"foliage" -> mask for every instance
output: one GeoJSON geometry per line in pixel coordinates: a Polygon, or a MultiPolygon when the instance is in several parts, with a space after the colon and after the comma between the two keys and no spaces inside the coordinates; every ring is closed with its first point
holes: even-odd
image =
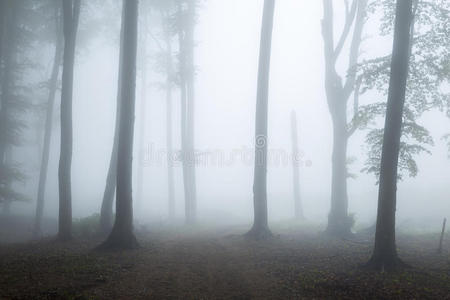
{"type": "MultiPolygon", "coordinates": [[[[430,153],[428,146],[433,146],[433,140],[427,129],[420,125],[418,121],[422,114],[432,109],[448,110],[450,101],[450,93],[443,88],[450,82],[450,74],[449,70],[450,58],[450,3],[446,1],[424,0],[417,0],[414,4],[415,18],[411,30],[413,34],[411,49],[409,77],[407,85],[404,121],[399,161],[399,180],[406,175],[413,177],[417,175],[418,167],[415,158],[421,153],[430,153]]],[[[376,120],[385,115],[386,105],[385,101],[375,101],[371,104],[361,106],[353,121],[358,128],[369,130],[365,140],[368,146],[368,157],[363,171],[374,174],[378,177],[380,170],[380,165],[383,130],[376,127],[376,120]]],[[[370,91],[377,91],[383,98],[387,97],[390,75],[390,67],[391,55],[364,61],[358,68],[358,74],[361,84],[361,95],[370,91]]],[[[369,7],[369,11],[373,13],[379,11],[383,12],[380,29],[382,35],[392,35],[395,12],[395,2],[387,0],[373,1],[369,7]]]]}

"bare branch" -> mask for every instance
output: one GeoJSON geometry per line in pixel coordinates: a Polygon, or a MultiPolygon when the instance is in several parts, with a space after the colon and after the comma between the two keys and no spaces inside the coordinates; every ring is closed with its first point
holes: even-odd
{"type": "Polygon", "coordinates": [[[325,52],[325,56],[326,62],[328,66],[334,65],[335,60],[334,59],[334,54],[333,56],[334,48],[333,25],[333,5],[331,0],[323,0],[323,6],[324,14],[322,22],[322,32],[324,43],[325,52]]]}
{"type": "Polygon", "coordinates": [[[353,91],[355,86],[356,74],[356,68],[358,60],[360,46],[362,41],[362,34],[364,26],[366,19],[367,11],[367,6],[368,0],[360,0],[357,11],[354,29],[350,50],[347,79],[345,84],[343,94],[344,99],[348,99],[353,91]]]}
{"type": "Polygon", "coordinates": [[[347,40],[351,27],[356,17],[356,13],[358,5],[357,6],[358,1],[357,0],[353,0],[350,12],[349,10],[348,1],[349,0],[345,0],[346,9],[346,13],[345,22],[344,28],[340,38],[334,51],[334,57],[336,60],[339,56],[341,52],[346,40],[347,40]]]}

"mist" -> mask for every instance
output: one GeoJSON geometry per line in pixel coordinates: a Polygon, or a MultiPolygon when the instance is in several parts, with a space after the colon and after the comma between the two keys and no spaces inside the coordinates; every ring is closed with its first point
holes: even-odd
{"type": "MultiPolygon", "coordinates": [[[[86,248],[74,250],[75,256],[99,248],[92,259],[100,259],[104,250],[161,248],[168,252],[193,243],[203,248],[175,256],[209,255],[208,240],[233,249],[233,257],[241,256],[238,247],[264,249],[269,257],[280,251],[313,251],[322,245],[330,251],[316,255],[340,255],[348,246],[360,264],[369,260],[370,270],[398,270],[397,253],[422,269],[434,264],[442,273],[448,272],[448,238],[443,221],[450,213],[449,127],[450,58],[449,5],[446,1],[381,1],[209,0],[49,1],[1,1],[1,144],[0,185],[0,252],[10,259],[12,246],[28,252],[35,243],[54,251],[54,240],[74,248],[82,240],[86,248]],[[52,108],[48,150],[44,145],[50,101],[52,108]],[[42,212],[39,217],[38,189],[44,175],[42,212]],[[412,254],[415,244],[425,258],[423,264],[412,254]],[[51,95],[52,69],[57,70],[53,99],[51,95]],[[392,237],[393,244],[384,244],[381,235],[392,237]],[[54,57],[59,46],[62,54],[58,61],[54,57]],[[440,238],[441,254],[435,253],[440,238]],[[47,152],[48,164],[41,159],[47,152]],[[396,259],[378,259],[390,255],[396,259]]],[[[233,295],[233,282],[221,291],[188,294],[180,287],[176,293],[135,294],[136,298],[189,297],[220,298],[233,295]]],[[[342,295],[332,286],[329,294],[307,290],[301,283],[299,294],[280,293],[286,297],[357,297],[349,287],[342,295]]],[[[413,291],[417,297],[444,297],[448,283],[441,282],[428,291],[413,291]]],[[[76,295],[131,299],[135,296],[78,289],[76,295]]],[[[274,294],[250,293],[243,298],[279,298],[274,294]]],[[[5,289],[0,297],[12,298],[19,295],[5,289]]],[[[37,290],[33,289],[21,296],[33,298],[37,290]]],[[[346,261],[343,273],[356,267],[346,261]]],[[[237,271],[233,266],[226,281],[237,271]]],[[[125,256],[109,258],[121,262],[125,256]]],[[[190,280],[182,277],[183,286],[190,280]]]]}

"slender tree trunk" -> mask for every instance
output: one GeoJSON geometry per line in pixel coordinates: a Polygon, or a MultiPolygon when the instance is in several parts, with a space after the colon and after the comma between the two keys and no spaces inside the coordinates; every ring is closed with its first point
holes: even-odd
{"type": "Polygon", "coordinates": [[[139,151],[137,167],[138,168],[137,181],[137,201],[139,205],[143,199],[143,195],[144,187],[143,189],[144,163],[144,151],[145,145],[146,127],[147,93],[147,53],[147,49],[146,45],[147,41],[147,18],[148,17],[144,16],[143,28],[141,46],[141,59],[142,57],[141,66],[141,102],[140,115],[139,146],[138,151],[139,151]]]}
{"type": "Polygon", "coordinates": [[[56,20],[56,28],[55,51],[51,76],[49,82],[49,92],[46,111],[45,129],[40,170],[36,209],[34,233],[37,236],[41,235],[41,225],[43,214],[46,183],[51,141],[54,106],[56,93],[58,86],[59,71],[60,69],[63,49],[62,44],[62,35],[59,29],[61,26],[60,17],[60,9],[56,7],[56,12],[55,16],[56,20]]]}
{"type": "Polygon", "coordinates": [[[137,247],[138,244],[133,232],[133,212],[132,189],[132,166],[135,104],[136,70],[137,41],[138,23],[138,0],[124,0],[123,5],[124,14],[123,15],[123,57],[121,89],[120,128],[119,132],[117,186],[116,211],[116,216],[113,228],[108,238],[100,247],[106,249],[129,249],[137,247]]]}
{"type": "Polygon", "coordinates": [[[382,152],[379,191],[377,222],[374,249],[373,254],[367,266],[379,270],[390,270],[404,265],[398,258],[395,239],[395,223],[396,201],[397,181],[398,163],[404,106],[409,63],[410,32],[412,17],[412,0],[397,0],[393,50],[387,107],[382,152]]]}
{"type": "Polygon", "coordinates": [[[253,189],[254,199],[254,221],[253,226],[247,234],[248,237],[256,239],[264,239],[272,235],[269,229],[268,224],[267,195],[267,147],[268,119],[268,100],[271,51],[273,24],[275,5],[275,0],[265,0],[262,24],[259,61],[259,68],[258,75],[256,109],[255,134],[255,156],[254,179],[253,189]]]}
{"type": "MultiPolygon", "coordinates": [[[[192,188],[190,179],[189,160],[192,159],[189,155],[188,137],[187,114],[188,99],[187,92],[187,56],[186,37],[185,32],[181,26],[178,26],[179,57],[179,65],[180,73],[179,71],[180,85],[181,111],[181,153],[182,165],[185,205],[185,220],[187,224],[191,224],[193,220],[191,215],[192,199],[192,188]]],[[[178,3],[178,17],[180,21],[183,17],[183,11],[180,3],[178,3]]]]}
{"type": "Polygon", "coordinates": [[[195,15],[195,1],[190,0],[187,14],[189,19],[185,34],[186,54],[186,70],[187,74],[186,79],[187,100],[186,104],[186,133],[188,160],[188,180],[190,196],[189,207],[188,223],[192,224],[196,222],[197,214],[196,171],[195,134],[195,77],[194,54],[194,37],[195,15]]]}
{"type": "MultiPolygon", "coordinates": [[[[104,193],[102,202],[100,218],[100,232],[107,235],[111,230],[113,225],[113,211],[114,197],[116,190],[117,166],[117,158],[119,138],[120,118],[121,96],[122,67],[123,61],[123,37],[124,23],[122,22],[121,26],[119,48],[119,61],[118,82],[118,86],[116,100],[116,112],[113,144],[104,193]]],[[[122,13],[122,19],[124,16],[124,10],[122,13]]]]}
{"type": "Polygon", "coordinates": [[[294,206],[295,219],[303,220],[304,216],[301,198],[300,191],[299,159],[300,157],[298,142],[298,128],[297,119],[295,111],[292,111],[291,116],[291,124],[292,146],[292,150],[293,158],[292,156],[293,178],[293,184],[294,206]]]}
{"type": "Polygon", "coordinates": [[[175,218],[175,202],[174,179],[173,156],[172,131],[172,90],[173,72],[172,49],[172,45],[170,33],[168,28],[166,28],[165,39],[166,47],[167,51],[166,58],[166,70],[167,74],[166,83],[166,141],[167,155],[168,189],[168,203],[169,219],[172,220],[175,218]]]}
{"type": "Polygon", "coordinates": [[[73,137],[72,118],[73,81],[76,38],[80,8],[80,0],[63,0],[64,51],[62,81],[61,104],[61,147],[59,167],[59,223],[58,240],[69,240],[72,236],[72,206],[71,183],[71,170],[73,137]]]}

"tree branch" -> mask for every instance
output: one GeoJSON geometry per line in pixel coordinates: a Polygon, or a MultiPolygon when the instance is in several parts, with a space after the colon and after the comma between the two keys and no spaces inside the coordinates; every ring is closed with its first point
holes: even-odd
{"type": "Polygon", "coordinates": [[[366,17],[367,11],[367,6],[368,0],[359,0],[359,3],[356,18],[352,40],[350,50],[347,79],[344,86],[343,95],[344,99],[348,100],[355,87],[356,75],[356,68],[358,60],[360,46],[362,41],[362,34],[366,17]]]}
{"type": "Polygon", "coordinates": [[[348,0],[345,0],[346,10],[345,23],[343,31],[338,42],[335,50],[334,51],[334,59],[336,60],[339,56],[346,41],[352,25],[355,19],[358,5],[357,6],[358,1],[357,0],[353,0],[352,5],[350,10],[349,12],[348,0]]]}
{"type": "Polygon", "coordinates": [[[335,60],[334,57],[334,48],[333,25],[333,6],[331,0],[323,0],[323,4],[324,16],[322,22],[322,33],[324,42],[324,46],[325,56],[327,67],[334,65],[335,60]]]}

